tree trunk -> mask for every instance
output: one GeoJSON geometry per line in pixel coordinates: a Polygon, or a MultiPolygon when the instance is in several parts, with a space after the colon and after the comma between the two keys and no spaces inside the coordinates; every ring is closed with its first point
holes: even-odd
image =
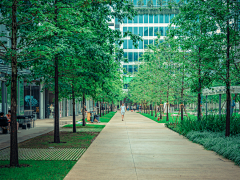
{"type": "Polygon", "coordinates": [[[18,157],[18,151],[17,124],[17,99],[17,56],[15,53],[17,50],[17,19],[16,15],[17,11],[17,1],[12,1],[14,2],[12,6],[12,35],[11,48],[12,52],[11,57],[12,75],[11,84],[11,129],[10,154],[10,165],[11,167],[16,166],[18,167],[19,166],[18,157]]]}
{"type": "MultiPolygon", "coordinates": [[[[226,130],[225,135],[227,138],[230,134],[230,105],[231,101],[230,86],[230,58],[229,60],[230,52],[230,34],[229,25],[229,21],[227,21],[227,42],[226,63],[227,70],[226,79],[226,90],[227,100],[227,104],[226,121],[226,130]]],[[[227,6],[229,6],[229,0],[227,0],[227,6]]]]}
{"type": "Polygon", "coordinates": [[[83,92],[83,99],[82,103],[83,101],[83,106],[82,119],[82,125],[85,126],[86,125],[85,116],[85,95],[83,92]]]}
{"type": "Polygon", "coordinates": [[[76,133],[76,126],[75,113],[75,100],[74,87],[74,82],[72,85],[72,92],[73,106],[73,133],[76,133]]]}
{"type": "Polygon", "coordinates": [[[157,103],[155,103],[155,117],[157,117],[157,103]]]}
{"type": "Polygon", "coordinates": [[[167,101],[166,108],[167,108],[166,121],[169,121],[168,112],[168,106],[169,100],[168,102],[169,92],[169,86],[168,84],[167,97],[167,101]]]}
{"type": "Polygon", "coordinates": [[[183,121],[183,106],[184,108],[183,103],[183,99],[184,85],[184,69],[183,72],[182,83],[181,96],[181,121],[183,121]]]}
{"type": "MultiPolygon", "coordinates": [[[[55,113],[54,120],[54,143],[60,143],[59,126],[59,110],[58,93],[59,93],[58,90],[58,55],[55,55],[55,110],[54,115],[55,113]]],[[[58,9],[56,5],[57,1],[55,1],[55,8],[54,13],[55,15],[54,20],[56,24],[57,26],[57,23],[58,9]]],[[[54,33],[55,37],[57,37],[58,33],[54,33]]]]}
{"type": "Polygon", "coordinates": [[[153,107],[154,107],[152,103],[151,105],[151,116],[153,116],[153,107]]]}
{"type": "Polygon", "coordinates": [[[102,104],[100,99],[100,108],[99,106],[100,112],[100,117],[102,117],[102,104]]]}

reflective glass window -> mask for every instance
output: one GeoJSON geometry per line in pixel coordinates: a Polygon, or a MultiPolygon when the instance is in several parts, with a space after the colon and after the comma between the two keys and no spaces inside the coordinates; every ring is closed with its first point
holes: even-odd
{"type": "Polygon", "coordinates": [[[132,33],[132,27],[128,27],[128,31],[132,33]]]}
{"type": "Polygon", "coordinates": [[[157,4],[157,0],[153,0],[153,5],[156,6],[157,4]]]}
{"type": "Polygon", "coordinates": [[[165,23],[169,23],[169,15],[167,14],[165,14],[165,23]]]}
{"type": "Polygon", "coordinates": [[[128,62],[133,62],[133,53],[132,52],[128,52],[128,62]]]}
{"type": "Polygon", "coordinates": [[[139,27],[139,36],[143,36],[143,27],[139,27]]]}
{"type": "Polygon", "coordinates": [[[158,28],[159,27],[154,27],[154,36],[157,36],[158,28]]]}
{"type": "Polygon", "coordinates": [[[132,49],[133,48],[133,44],[132,40],[128,40],[128,49],[132,49]]]}
{"type": "Polygon", "coordinates": [[[139,52],[139,60],[141,63],[142,60],[143,52],[139,52]]]}
{"type": "Polygon", "coordinates": [[[139,41],[139,47],[138,45],[139,49],[143,49],[143,41],[139,41]]]}
{"type": "Polygon", "coordinates": [[[148,23],[148,15],[144,15],[144,23],[148,23]]]}
{"type": "Polygon", "coordinates": [[[127,58],[127,52],[124,52],[124,58],[127,58]]]}
{"type": "Polygon", "coordinates": [[[129,73],[133,73],[133,66],[132,65],[128,65],[128,71],[129,73]]]}
{"type": "Polygon", "coordinates": [[[149,15],[149,23],[153,23],[153,15],[149,15]]]}
{"type": "Polygon", "coordinates": [[[134,23],[138,23],[138,16],[137,14],[134,18],[134,23]]]}
{"type": "Polygon", "coordinates": [[[148,27],[144,27],[144,36],[148,36],[148,27]]]}
{"type": "Polygon", "coordinates": [[[149,45],[153,45],[153,40],[149,40],[149,45]]]}
{"type": "Polygon", "coordinates": [[[174,18],[174,14],[171,14],[170,17],[170,21],[171,23],[171,19],[174,18]]]}
{"type": "Polygon", "coordinates": [[[165,35],[169,34],[168,33],[168,27],[165,27],[165,35]]]}
{"type": "Polygon", "coordinates": [[[138,35],[138,27],[134,27],[134,34],[137,35],[138,35]]]}
{"type": "Polygon", "coordinates": [[[118,18],[115,18],[115,24],[118,24],[118,18]]]}
{"type": "Polygon", "coordinates": [[[154,23],[159,23],[158,20],[159,15],[154,15],[154,23]]]}
{"type": "Polygon", "coordinates": [[[124,40],[123,45],[123,49],[127,49],[127,40],[124,40]]]}
{"type": "Polygon", "coordinates": [[[137,5],[137,1],[139,0],[134,0],[134,5],[137,5]]]}
{"type": "Polygon", "coordinates": [[[145,7],[147,4],[147,0],[143,0],[144,4],[143,6],[145,7]]]}
{"type": "Polygon", "coordinates": [[[143,15],[139,15],[139,23],[143,23],[143,15]]]}
{"type": "Polygon", "coordinates": [[[137,62],[138,60],[138,52],[134,52],[134,62],[137,62]]]}
{"type": "Polygon", "coordinates": [[[149,36],[153,36],[153,27],[149,27],[149,36]]]}
{"type": "Polygon", "coordinates": [[[147,49],[148,41],[149,40],[144,40],[144,49],[147,49]]]}
{"type": "Polygon", "coordinates": [[[163,31],[163,27],[159,27],[159,32],[161,36],[164,36],[163,31]]]}
{"type": "Polygon", "coordinates": [[[123,21],[123,23],[127,23],[127,17],[125,17],[123,21]]]}
{"type": "Polygon", "coordinates": [[[138,72],[138,65],[134,65],[134,72],[138,72]]]}
{"type": "Polygon", "coordinates": [[[130,19],[128,19],[128,23],[132,23],[132,20],[130,19]]]}
{"type": "Polygon", "coordinates": [[[164,23],[163,19],[164,21],[163,16],[161,13],[159,16],[159,23],[164,23]]]}
{"type": "Polygon", "coordinates": [[[127,32],[127,27],[123,27],[123,33],[127,32]]]}

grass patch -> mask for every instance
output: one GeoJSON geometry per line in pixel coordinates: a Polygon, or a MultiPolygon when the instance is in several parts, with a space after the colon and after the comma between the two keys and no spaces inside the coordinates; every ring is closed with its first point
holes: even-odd
{"type": "Polygon", "coordinates": [[[100,118],[100,122],[104,123],[108,123],[116,113],[117,112],[109,112],[109,113],[101,117],[100,118]]]}
{"type": "MultiPolygon", "coordinates": [[[[32,161],[30,160],[28,161],[23,160],[18,162],[21,164],[27,164],[31,166],[29,167],[23,167],[17,168],[19,167],[9,168],[0,168],[1,180],[10,180],[14,179],[21,180],[30,180],[51,179],[56,180],[63,179],[66,175],[69,172],[76,162],[77,161],[32,161]]],[[[0,165],[5,165],[11,163],[8,161],[0,161],[0,165]]]]}
{"type": "MultiPolygon", "coordinates": [[[[163,116],[161,120],[158,121],[158,118],[160,113],[157,113],[157,117],[153,117],[155,116],[155,112],[153,112],[153,116],[151,116],[151,114],[142,113],[138,113],[141,114],[146,117],[156,122],[161,123],[166,123],[171,122],[171,123],[175,122],[176,118],[177,117],[173,117],[173,120],[171,116],[171,115],[176,113],[169,113],[169,121],[166,121],[166,117],[167,116],[163,116]]],[[[180,117],[181,118],[179,115],[177,122],[180,121],[180,117]]],[[[166,115],[166,113],[164,114],[166,115]]]]}
{"type": "MultiPolygon", "coordinates": [[[[76,124],[76,128],[84,128],[82,129],[86,128],[84,129],[89,128],[102,128],[102,130],[105,126],[105,125],[91,124],[87,124],[84,126],[81,125],[83,124],[76,124]]],[[[64,126],[62,127],[64,128],[73,128],[73,125],[72,124],[68,124],[64,126]]]]}
{"type": "Polygon", "coordinates": [[[47,148],[51,147],[58,148],[85,148],[89,147],[92,141],[99,133],[97,132],[78,132],[74,133],[70,132],[60,132],[60,138],[61,142],[67,142],[65,143],[48,143],[54,141],[54,136],[53,131],[46,134],[30,139],[19,144],[19,148],[47,148]]]}
{"type": "MultiPolygon", "coordinates": [[[[36,180],[41,179],[64,179],[64,178],[74,165],[75,165],[76,161],[60,160],[59,161],[53,160],[52,161],[46,160],[39,161],[35,160],[20,160],[18,164],[22,164],[31,165],[28,167],[0,168],[1,179],[5,180],[12,179],[25,180],[32,179],[36,180]]],[[[49,143],[54,141],[53,131],[40,136],[30,139],[19,144],[18,148],[38,148],[45,149],[43,148],[49,149],[49,147],[60,148],[88,148],[93,141],[97,136],[101,130],[106,126],[104,125],[89,124],[84,127],[80,127],[77,129],[84,129],[91,130],[91,132],[78,132],[74,133],[65,131],[60,131],[60,138],[61,142],[67,142],[65,143],[49,143]],[[97,130],[98,132],[93,131],[97,130]]],[[[8,165],[10,161],[0,160],[0,165],[8,165]]],[[[69,128],[62,128],[65,129],[71,129],[69,128]]]]}

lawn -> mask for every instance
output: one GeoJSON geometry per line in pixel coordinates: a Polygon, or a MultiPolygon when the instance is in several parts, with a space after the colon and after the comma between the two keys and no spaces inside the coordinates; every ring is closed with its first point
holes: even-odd
{"type": "MultiPolygon", "coordinates": [[[[11,168],[0,168],[0,174],[1,180],[46,180],[51,179],[56,180],[63,179],[70,170],[75,165],[76,161],[36,161],[30,160],[28,161],[19,161],[20,164],[27,164],[31,166],[29,167],[23,167],[17,168],[19,167],[11,168]]],[[[0,165],[5,165],[9,164],[9,161],[0,161],[0,165]]]]}
{"type": "MultiPolygon", "coordinates": [[[[77,130],[84,130],[81,132],[72,133],[72,129],[71,125],[67,125],[63,128],[60,129],[60,139],[62,143],[52,143],[54,139],[53,136],[53,131],[40,136],[30,139],[19,144],[19,148],[44,149],[49,149],[78,148],[88,148],[100,132],[105,126],[105,125],[92,124],[88,124],[84,126],[77,124],[77,130]]],[[[15,179],[20,180],[25,180],[32,179],[30,180],[47,179],[63,179],[75,164],[78,161],[62,160],[57,160],[59,161],[53,160],[52,161],[46,160],[19,160],[19,165],[24,164],[31,165],[28,167],[9,168],[3,167],[5,168],[0,168],[0,174],[1,180],[15,179]]],[[[9,165],[9,161],[4,160],[0,161],[0,165],[9,165]]]]}

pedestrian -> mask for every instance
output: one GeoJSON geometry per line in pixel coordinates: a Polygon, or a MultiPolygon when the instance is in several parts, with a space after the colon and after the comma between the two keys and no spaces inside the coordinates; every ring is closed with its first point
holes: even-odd
{"type": "Polygon", "coordinates": [[[126,106],[125,108],[124,103],[122,103],[122,106],[120,108],[121,111],[120,112],[122,116],[122,120],[123,122],[125,111],[126,113],[126,106]]]}
{"type": "Polygon", "coordinates": [[[139,107],[139,111],[141,114],[141,104],[139,107]]]}
{"type": "MultiPolygon", "coordinates": [[[[11,125],[10,126],[11,122],[11,110],[8,110],[8,114],[6,114],[6,116],[8,120],[8,129],[10,133],[10,129],[11,125]]],[[[18,121],[17,124],[17,132],[20,133],[20,131],[18,131],[19,125],[18,121]]]]}
{"type": "Polygon", "coordinates": [[[129,111],[129,106],[127,106],[127,111],[129,111]]]}

